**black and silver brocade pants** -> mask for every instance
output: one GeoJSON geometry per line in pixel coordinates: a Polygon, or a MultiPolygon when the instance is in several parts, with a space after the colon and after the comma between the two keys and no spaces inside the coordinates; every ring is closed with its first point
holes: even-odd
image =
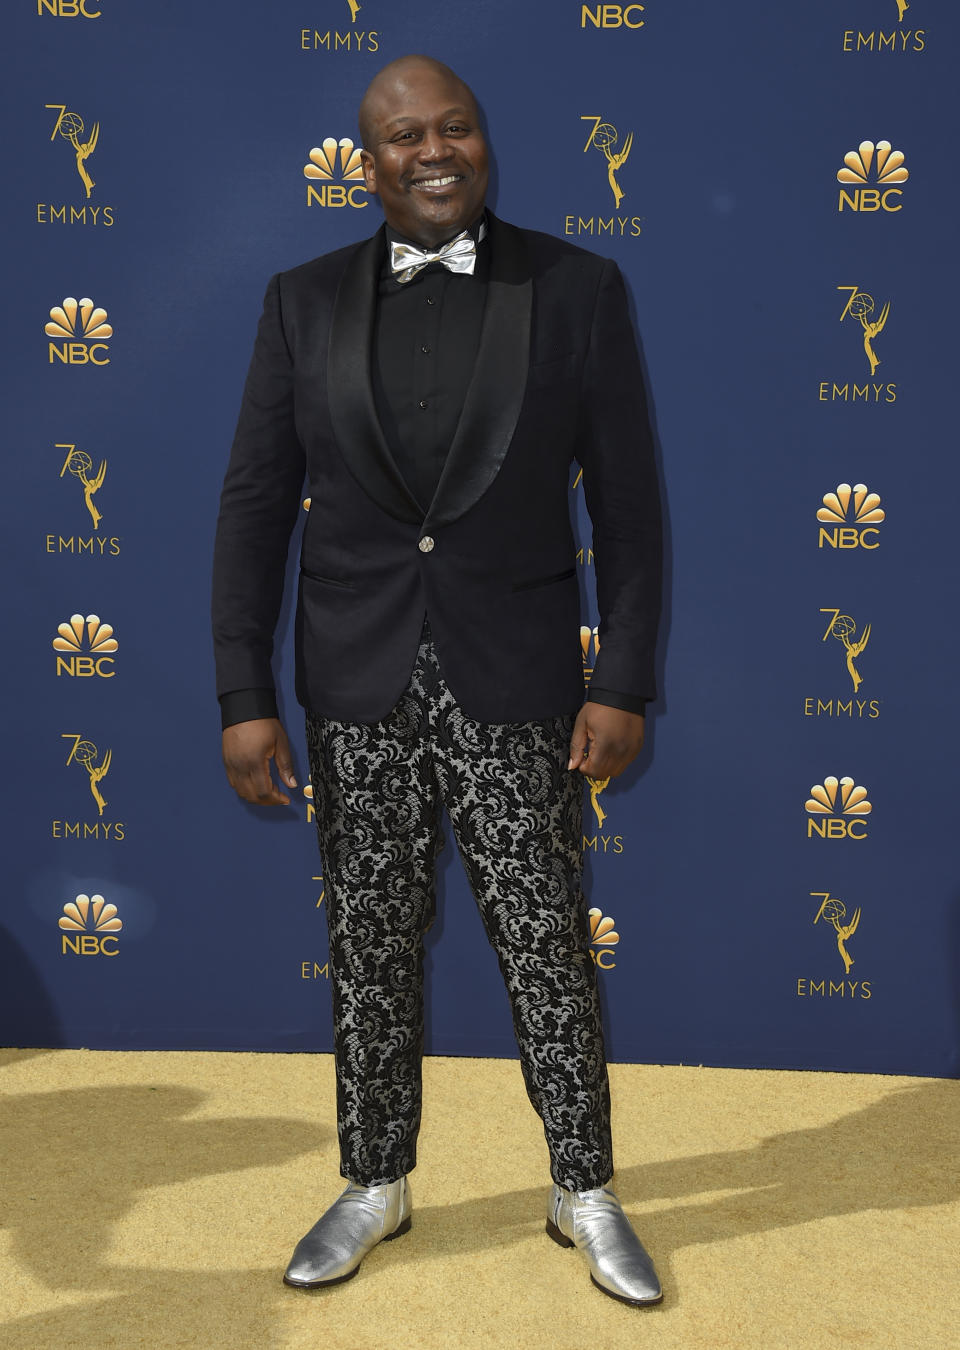
{"type": "Polygon", "coordinates": [[[602,1186],[613,1175],[609,1096],[601,1018],[582,887],[582,779],[566,769],[573,719],[483,725],[464,716],[441,676],[427,628],[409,686],[389,718],[370,726],[307,716],[307,738],[325,888],[333,1001],[338,1125],[342,1175],[361,1185],[387,1184],[414,1169],[421,1112],[421,1063],[423,1044],[423,937],[434,917],[434,868],[442,843],[439,814],[445,805],[479,910],[507,987],[527,1094],[543,1122],[554,1182],[578,1190],[602,1186]]]}

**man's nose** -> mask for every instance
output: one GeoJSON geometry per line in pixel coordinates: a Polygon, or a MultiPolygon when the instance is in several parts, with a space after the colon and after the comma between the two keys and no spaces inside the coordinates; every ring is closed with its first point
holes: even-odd
{"type": "Polygon", "coordinates": [[[451,152],[450,147],[441,134],[435,131],[427,131],[424,135],[420,149],[420,160],[427,162],[434,162],[448,157],[451,152]]]}

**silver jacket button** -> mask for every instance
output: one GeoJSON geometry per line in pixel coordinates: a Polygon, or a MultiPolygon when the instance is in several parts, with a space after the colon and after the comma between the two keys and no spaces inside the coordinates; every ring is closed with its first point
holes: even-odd
{"type": "Polygon", "coordinates": [[[434,549],[435,545],[433,538],[429,536],[424,536],[419,540],[418,547],[422,553],[429,553],[434,549]]]}

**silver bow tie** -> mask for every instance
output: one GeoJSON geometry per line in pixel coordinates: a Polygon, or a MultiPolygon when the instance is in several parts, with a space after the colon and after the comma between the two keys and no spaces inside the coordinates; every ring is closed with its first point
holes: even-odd
{"type": "MultiPolygon", "coordinates": [[[[470,232],[466,230],[436,250],[423,250],[407,243],[396,241],[390,241],[391,267],[398,282],[406,283],[430,263],[438,262],[452,272],[473,275],[476,261],[476,245],[470,232]]],[[[485,231],[481,230],[481,239],[485,231]]]]}

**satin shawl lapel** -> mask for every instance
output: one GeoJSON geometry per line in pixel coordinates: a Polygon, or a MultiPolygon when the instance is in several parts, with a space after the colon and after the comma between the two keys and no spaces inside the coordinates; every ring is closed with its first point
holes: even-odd
{"type": "Polygon", "coordinates": [[[489,215],[491,266],[478,354],[457,429],[423,527],[425,534],[433,527],[449,524],[471,508],[492,483],[501,466],[512,439],[521,408],[528,374],[532,302],[532,285],[524,240],[519,230],[489,215]]]}
{"type": "Polygon", "coordinates": [[[424,512],[408,488],[388,448],[376,412],[370,372],[372,337],[384,233],[382,228],[375,236],[361,245],[351,257],[337,291],[331,322],[327,366],[327,394],[330,416],[337,442],[349,469],[365,492],[385,511],[398,520],[420,524],[424,512]]]}

